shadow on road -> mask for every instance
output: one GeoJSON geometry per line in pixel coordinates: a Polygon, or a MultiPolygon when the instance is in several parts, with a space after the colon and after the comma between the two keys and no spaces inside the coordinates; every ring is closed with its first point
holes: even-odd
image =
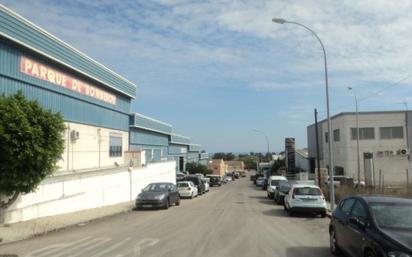
{"type": "Polygon", "coordinates": [[[295,213],[291,218],[287,212],[280,208],[273,208],[275,209],[267,210],[266,210],[262,212],[264,215],[278,217],[287,217],[292,219],[294,218],[298,218],[302,219],[302,218],[310,220],[318,218],[318,216],[316,216],[313,214],[295,213]]]}
{"type": "Polygon", "coordinates": [[[286,256],[289,257],[299,257],[303,256],[308,257],[329,257],[333,256],[330,252],[329,248],[327,247],[290,247],[286,249],[286,256]]]}

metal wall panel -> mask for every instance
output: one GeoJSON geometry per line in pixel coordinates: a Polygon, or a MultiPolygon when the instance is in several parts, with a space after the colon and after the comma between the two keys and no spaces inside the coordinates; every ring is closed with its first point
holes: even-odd
{"type": "Polygon", "coordinates": [[[25,96],[29,99],[38,101],[42,106],[55,112],[60,112],[66,121],[115,129],[126,131],[129,129],[129,115],[116,111],[100,107],[90,103],[84,102],[78,99],[73,98],[37,87],[31,85],[26,83],[20,82],[4,77],[0,76],[0,94],[7,94],[5,95],[15,94],[18,90],[22,90],[25,96]]]}
{"type": "Polygon", "coordinates": [[[201,145],[194,144],[190,144],[189,147],[189,151],[194,152],[200,152],[201,150],[201,145]]]}
{"type": "Polygon", "coordinates": [[[135,128],[131,127],[129,132],[130,136],[130,141],[129,139],[130,144],[143,145],[168,146],[169,137],[167,135],[150,131],[144,130],[139,128],[135,128]]]}
{"type": "Polygon", "coordinates": [[[52,36],[41,29],[15,14],[0,4],[0,35],[28,46],[29,47],[58,60],[71,67],[80,71],[86,75],[93,77],[117,91],[134,98],[136,93],[136,86],[132,83],[123,78],[111,71],[62,41],[52,36]]]}
{"type": "Polygon", "coordinates": [[[169,145],[169,150],[169,154],[176,155],[186,155],[187,153],[187,146],[181,145],[169,145]]]}
{"type": "MultiPolygon", "coordinates": [[[[75,77],[76,75],[72,73],[63,67],[57,65],[49,62],[48,60],[41,56],[28,52],[23,49],[19,49],[8,41],[0,38],[0,76],[15,80],[19,82],[28,83],[33,86],[40,87],[49,91],[53,91],[71,98],[76,98],[89,103],[92,103],[98,106],[111,109],[128,114],[130,111],[130,98],[112,91],[105,90],[116,95],[116,105],[110,104],[63,87],[51,83],[28,75],[20,72],[20,59],[22,54],[45,63],[57,69],[60,69],[70,75],[75,77]]],[[[86,78],[78,77],[86,82],[91,82],[86,78]]]]}
{"type": "Polygon", "coordinates": [[[156,120],[146,116],[136,113],[131,115],[131,125],[145,129],[148,129],[161,132],[167,134],[171,134],[172,130],[172,126],[163,122],[159,121],[156,120]]]}
{"type": "Polygon", "coordinates": [[[179,135],[173,134],[171,136],[171,141],[172,143],[188,145],[190,144],[190,138],[179,135]]]}

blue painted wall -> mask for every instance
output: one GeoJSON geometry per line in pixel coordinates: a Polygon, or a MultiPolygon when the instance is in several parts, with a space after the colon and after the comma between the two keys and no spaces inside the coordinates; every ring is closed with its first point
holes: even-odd
{"type": "Polygon", "coordinates": [[[16,40],[38,52],[40,52],[68,65],[75,69],[79,70],[87,76],[91,76],[117,91],[130,97],[134,98],[136,93],[136,86],[103,66],[95,62],[86,56],[57,38],[52,36],[26,20],[20,17],[10,10],[0,5],[0,34],[5,38],[16,40]]]}
{"type": "Polygon", "coordinates": [[[5,39],[0,37],[0,93],[13,94],[20,90],[30,99],[39,101],[43,106],[56,112],[61,112],[65,119],[67,121],[127,131],[129,126],[130,98],[105,88],[103,89],[117,96],[116,105],[110,104],[56,85],[20,72],[20,56],[24,55],[44,63],[67,74],[99,87],[99,85],[78,74],[72,72],[57,64],[50,61],[43,57],[24,49],[5,39]]]}

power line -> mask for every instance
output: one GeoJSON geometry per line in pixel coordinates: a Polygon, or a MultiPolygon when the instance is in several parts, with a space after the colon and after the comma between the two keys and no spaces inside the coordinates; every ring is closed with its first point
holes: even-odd
{"type": "MultiPolygon", "coordinates": [[[[381,93],[386,90],[396,86],[400,84],[402,82],[406,80],[407,80],[412,77],[412,74],[409,74],[409,75],[383,88],[368,95],[360,98],[359,97],[358,102],[360,102],[366,100],[381,93]]],[[[351,106],[353,104],[344,104],[346,105],[342,105],[335,108],[333,109],[337,110],[341,109],[345,107],[351,106]]]]}

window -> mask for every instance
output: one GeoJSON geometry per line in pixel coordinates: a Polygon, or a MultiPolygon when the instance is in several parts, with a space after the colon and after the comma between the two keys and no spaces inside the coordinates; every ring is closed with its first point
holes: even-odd
{"type": "Polygon", "coordinates": [[[344,168],[339,166],[335,166],[334,172],[335,174],[333,175],[342,176],[344,175],[344,168]]]}
{"type": "Polygon", "coordinates": [[[120,135],[115,135],[111,134],[109,140],[109,156],[112,157],[118,157],[122,156],[122,136],[120,135]]]}
{"type": "Polygon", "coordinates": [[[380,130],[380,138],[383,139],[401,139],[404,137],[403,134],[403,127],[381,127],[380,130]]]}
{"type": "MultiPolygon", "coordinates": [[[[359,139],[362,140],[375,139],[375,132],[374,128],[359,128],[359,139]]],[[[352,140],[356,140],[357,138],[357,128],[351,128],[351,136],[352,140]]]]}
{"type": "Polygon", "coordinates": [[[325,142],[328,143],[328,139],[329,135],[328,137],[328,132],[325,132],[325,142]]]}
{"type": "Polygon", "coordinates": [[[340,141],[340,130],[338,129],[334,130],[333,133],[334,141],[336,142],[340,141]]]}
{"type": "Polygon", "coordinates": [[[339,205],[341,206],[339,206],[342,212],[346,214],[349,214],[355,201],[355,200],[356,199],[350,198],[345,200],[339,205]]]}
{"type": "Polygon", "coordinates": [[[366,224],[367,217],[367,213],[365,208],[364,207],[361,203],[361,202],[357,200],[355,203],[351,213],[351,215],[357,218],[362,224],[366,224]]]}
{"type": "Polygon", "coordinates": [[[367,213],[365,209],[361,203],[360,201],[356,201],[356,202],[353,208],[351,213],[353,217],[354,216],[359,218],[360,217],[361,217],[365,219],[366,219],[367,215],[367,213]]]}

